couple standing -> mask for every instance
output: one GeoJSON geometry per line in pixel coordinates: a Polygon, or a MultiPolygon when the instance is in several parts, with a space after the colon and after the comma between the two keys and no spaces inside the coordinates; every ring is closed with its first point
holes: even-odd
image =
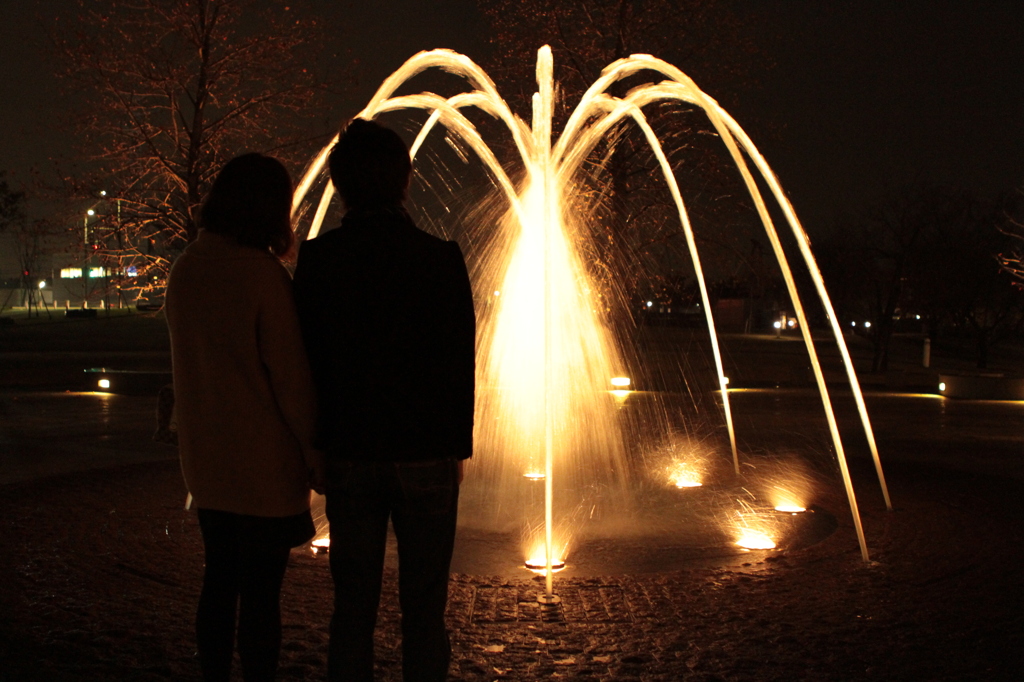
{"type": "Polygon", "coordinates": [[[327,671],[330,680],[373,680],[373,642],[389,518],[398,540],[404,679],[445,680],[451,652],[443,618],[463,464],[472,454],[475,322],[469,278],[460,248],[418,230],[402,207],[412,170],[407,148],[397,134],[375,123],[356,119],[345,130],[329,155],[330,176],[347,209],[340,227],[302,245],[293,283],[279,260],[294,250],[290,218],[293,185],[278,161],[253,153],[235,159],[220,172],[200,212],[200,235],[174,264],[167,288],[166,313],[171,334],[179,444],[183,473],[197,509],[207,560],[195,627],[204,680],[228,680],[236,635],[244,680],[273,680],[281,642],[279,594],[290,550],[314,535],[309,509],[309,488],[324,492],[331,531],[330,565],[336,591],[327,671]]]}

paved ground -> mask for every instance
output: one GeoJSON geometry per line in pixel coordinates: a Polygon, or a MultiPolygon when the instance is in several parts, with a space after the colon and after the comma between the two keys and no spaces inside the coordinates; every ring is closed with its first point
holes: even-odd
{"type": "MultiPolygon", "coordinates": [[[[815,500],[821,519],[835,521],[814,543],[706,562],[687,547],[655,546],[663,558],[641,570],[595,570],[561,574],[555,586],[563,601],[557,609],[543,610],[534,599],[543,585],[524,571],[464,567],[453,576],[449,617],[454,649],[451,679],[720,680],[1018,680],[1024,677],[1024,531],[1024,403],[961,401],[877,391],[868,396],[896,510],[885,511],[864,446],[850,437],[851,462],[873,561],[861,561],[842,489],[835,476],[824,476],[815,500]]],[[[148,442],[154,398],[57,393],[52,390],[86,357],[23,349],[3,354],[5,390],[0,398],[0,680],[197,680],[191,625],[201,574],[201,544],[194,516],[181,508],[184,492],[172,451],[148,442]]],[[[746,454],[787,450],[826,463],[829,448],[816,396],[804,389],[734,392],[738,436],[746,454]]],[[[280,680],[323,679],[331,587],[325,560],[301,549],[294,553],[284,592],[285,641],[280,680]]],[[[378,636],[379,680],[400,680],[399,614],[394,594],[394,567],[389,565],[378,636]]],[[[125,349],[110,357],[142,366],[160,352],[125,349]]],[[[843,432],[854,431],[848,396],[838,396],[843,432]]],[[[609,556],[622,546],[610,540],[596,543],[592,557],[609,556]]],[[[770,363],[774,352],[763,347],[754,368],[770,363]]],[[[778,362],[788,377],[800,374],[790,363],[778,362]]]]}

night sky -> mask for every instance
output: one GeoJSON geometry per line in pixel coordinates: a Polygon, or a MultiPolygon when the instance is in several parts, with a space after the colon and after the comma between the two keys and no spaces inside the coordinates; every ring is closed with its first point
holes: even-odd
{"type": "MultiPolygon", "coordinates": [[[[775,0],[758,3],[759,10],[769,9],[759,43],[776,64],[761,84],[747,92],[716,92],[715,85],[690,74],[746,128],[777,173],[812,237],[841,217],[875,201],[883,191],[920,181],[951,184],[986,195],[1024,185],[1024,61],[1020,42],[1024,34],[1024,3],[1017,0],[775,0]]],[[[485,23],[472,0],[379,0],[362,3],[319,1],[326,23],[338,37],[339,55],[347,49],[359,61],[358,84],[338,105],[338,121],[357,111],[384,77],[419,49],[450,47],[481,61],[487,44],[485,23]]],[[[61,97],[46,61],[39,53],[46,40],[35,16],[68,4],[68,0],[6,2],[0,27],[0,169],[22,179],[30,167],[52,168],[51,158],[71,159],[69,137],[55,126],[58,110],[75,104],[61,97]]]]}

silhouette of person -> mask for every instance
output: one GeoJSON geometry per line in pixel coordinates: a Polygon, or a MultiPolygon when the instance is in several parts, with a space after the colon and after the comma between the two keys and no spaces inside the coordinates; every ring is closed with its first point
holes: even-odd
{"type": "Polygon", "coordinates": [[[236,633],[243,676],[247,682],[274,680],[281,642],[280,591],[291,548],[309,540],[315,532],[310,512],[310,487],[322,488],[323,456],[312,447],[315,423],[315,394],[299,328],[289,274],[278,258],[291,250],[293,243],[290,218],[292,183],[286,170],[276,159],[249,153],[224,165],[200,211],[198,237],[174,263],[167,286],[165,311],[171,338],[177,432],[182,472],[197,511],[205,549],[205,570],[196,619],[197,648],[204,680],[229,680],[236,633]]]}
{"type": "Polygon", "coordinates": [[[472,455],[475,345],[475,316],[469,279],[460,247],[419,230],[402,206],[412,170],[407,147],[396,133],[374,122],[356,119],[349,124],[329,155],[330,176],[347,209],[340,226],[302,245],[295,274],[295,296],[320,406],[316,442],[327,454],[326,511],[331,531],[330,563],[335,589],[328,668],[329,680],[373,680],[373,637],[380,595],[389,517],[398,543],[404,680],[445,680],[451,653],[444,617],[463,463],[472,455]]]}

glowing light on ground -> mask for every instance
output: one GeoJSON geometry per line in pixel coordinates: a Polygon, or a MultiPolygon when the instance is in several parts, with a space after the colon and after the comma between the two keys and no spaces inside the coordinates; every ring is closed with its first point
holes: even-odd
{"type": "Polygon", "coordinates": [[[777,529],[776,520],[769,515],[758,513],[749,503],[737,499],[740,508],[736,511],[731,523],[734,543],[742,548],[750,550],[761,550],[774,549],[777,545],[775,539],[777,535],[777,529]]]}
{"type": "MultiPolygon", "coordinates": [[[[530,553],[524,564],[525,568],[543,576],[547,571],[547,562],[544,542],[539,542],[530,553]]],[[[563,570],[566,564],[565,560],[556,552],[551,561],[552,571],[557,572],[563,570]]]]}
{"type": "Polygon", "coordinates": [[[311,550],[314,555],[325,554],[329,552],[330,546],[330,540],[327,536],[323,538],[316,539],[311,542],[311,550]]]}
{"type": "Polygon", "coordinates": [[[525,478],[536,481],[539,480],[544,480],[546,476],[543,472],[532,472],[524,474],[525,478]]]}
{"type": "Polygon", "coordinates": [[[750,530],[746,530],[734,543],[745,549],[760,550],[774,549],[776,545],[775,541],[763,533],[750,530]]]}
{"type": "Polygon", "coordinates": [[[702,486],[703,471],[692,463],[687,461],[679,460],[675,460],[668,468],[668,475],[670,483],[678,488],[689,488],[702,486]]]}
{"type": "Polygon", "coordinates": [[[764,465],[760,473],[763,478],[760,484],[763,493],[775,511],[794,514],[805,512],[808,502],[812,497],[815,486],[814,481],[805,464],[795,457],[781,457],[774,462],[764,465]]]}

